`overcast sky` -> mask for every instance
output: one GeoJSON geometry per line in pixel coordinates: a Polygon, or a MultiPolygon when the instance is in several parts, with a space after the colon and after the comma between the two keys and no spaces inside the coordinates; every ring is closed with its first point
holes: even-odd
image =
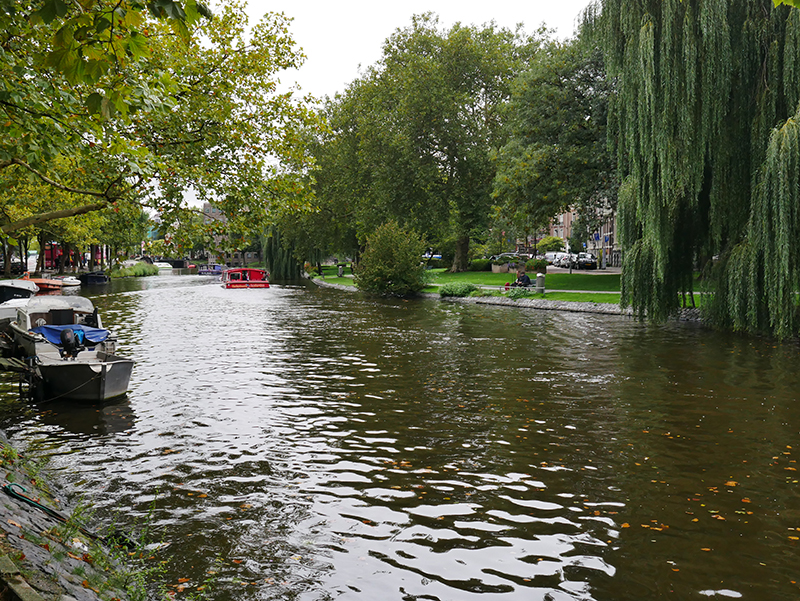
{"type": "Polygon", "coordinates": [[[248,10],[253,24],[266,12],[281,12],[294,19],[290,27],[294,40],[304,51],[308,58],[304,66],[297,72],[287,72],[281,76],[282,84],[298,82],[305,92],[320,97],[344,91],[346,85],[359,76],[359,67],[364,68],[375,63],[380,58],[382,43],[398,28],[410,26],[412,15],[429,11],[438,15],[441,27],[448,28],[457,22],[467,25],[481,25],[493,20],[496,24],[513,30],[519,22],[527,33],[533,32],[543,23],[556,30],[559,38],[571,37],[576,18],[590,0],[530,0],[526,2],[501,0],[403,0],[385,3],[361,0],[249,0],[248,10]]]}

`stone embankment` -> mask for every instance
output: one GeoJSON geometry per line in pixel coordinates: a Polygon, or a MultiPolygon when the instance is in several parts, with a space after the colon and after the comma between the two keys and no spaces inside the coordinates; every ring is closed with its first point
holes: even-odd
{"type": "Polygon", "coordinates": [[[20,455],[0,431],[0,467],[4,476],[0,493],[0,599],[15,601],[125,601],[129,598],[122,588],[132,574],[126,573],[113,558],[109,549],[79,525],[70,511],[62,506],[45,481],[40,466],[20,455]],[[32,505],[9,492],[30,498],[51,512],[32,505]]]}

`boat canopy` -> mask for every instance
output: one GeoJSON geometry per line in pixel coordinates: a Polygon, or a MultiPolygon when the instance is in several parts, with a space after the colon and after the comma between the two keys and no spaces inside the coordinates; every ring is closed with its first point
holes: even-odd
{"type": "MultiPolygon", "coordinates": [[[[67,325],[48,325],[31,328],[33,332],[43,335],[49,342],[57,346],[61,346],[61,332],[66,329],[70,329],[76,332],[83,332],[82,339],[91,346],[102,342],[108,338],[109,331],[105,329],[91,327],[80,324],[69,324],[67,325]]],[[[81,339],[80,334],[77,338],[81,339]]]]}
{"type": "Polygon", "coordinates": [[[28,314],[35,313],[45,313],[55,309],[72,309],[79,312],[92,313],[94,309],[92,302],[87,298],[80,296],[35,296],[28,301],[25,310],[28,314]]]}

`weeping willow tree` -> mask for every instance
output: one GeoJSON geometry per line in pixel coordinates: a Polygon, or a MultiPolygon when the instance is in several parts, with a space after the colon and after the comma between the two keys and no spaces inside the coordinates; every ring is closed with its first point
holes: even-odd
{"type": "Polygon", "coordinates": [[[800,235],[798,212],[798,101],[800,97],[800,12],[785,6],[774,7],[772,0],[602,0],[601,28],[608,72],[617,80],[618,94],[612,101],[610,116],[623,183],[619,200],[619,237],[625,251],[622,288],[622,305],[632,306],[639,315],[662,320],[679,308],[682,293],[692,293],[694,268],[714,256],[721,257],[710,276],[714,295],[709,315],[720,326],[749,331],[767,330],[784,337],[796,330],[794,291],[799,281],[797,246],[800,235]]]}
{"type": "Polygon", "coordinates": [[[273,228],[264,234],[261,238],[262,254],[271,279],[282,280],[300,279],[301,267],[293,253],[293,248],[286,248],[283,243],[279,232],[273,228]]]}

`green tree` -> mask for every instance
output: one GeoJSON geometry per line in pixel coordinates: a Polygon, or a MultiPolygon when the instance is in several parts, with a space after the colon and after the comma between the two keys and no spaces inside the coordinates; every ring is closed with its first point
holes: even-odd
{"type": "Polygon", "coordinates": [[[123,136],[131,114],[166,101],[166,95],[174,89],[166,72],[144,69],[150,50],[148,27],[159,19],[167,21],[174,31],[183,33],[203,15],[210,16],[206,7],[193,1],[156,0],[151,2],[91,0],[69,3],[57,0],[4,2],[0,11],[0,46],[3,50],[0,75],[0,169],[23,169],[54,188],[77,193],[95,200],[54,213],[49,211],[31,216],[23,223],[6,223],[1,230],[8,232],[51,219],[98,210],[142,185],[146,154],[136,143],[131,143],[123,136]],[[83,158],[84,162],[93,164],[93,179],[80,189],[61,182],[51,163],[60,155],[83,158]]]}
{"type": "Polygon", "coordinates": [[[389,222],[377,228],[373,234],[367,238],[367,244],[355,274],[355,283],[362,290],[379,294],[403,296],[419,292],[426,284],[424,269],[421,258],[427,244],[414,231],[404,229],[395,222],[389,222]]]}
{"type": "Polygon", "coordinates": [[[545,236],[537,245],[537,252],[542,253],[560,251],[564,250],[564,241],[560,237],[552,236],[545,236]]]}
{"type": "Polygon", "coordinates": [[[793,293],[800,281],[800,260],[795,242],[800,234],[798,219],[797,117],[800,94],[800,12],[764,0],[648,1],[633,4],[619,0],[602,1],[604,43],[609,74],[620,83],[612,114],[620,170],[624,176],[619,203],[619,235],[624,251],[622,302],[648,318],[663,319],[678,308],[680,293],[691,292],[695,265],[717,254],[722,259],[709,280],[715,292],[711,317],[719,326],[752,331],[769,330],[783,338],[798,329],[793,293]]]}
{"type": "Polygon", "coordinates": [[[443,32],[432,14],[415,16],[410,27],[396,31],[384,44],[382,58],[327,107],[332,131],[325,142],[333,151],[322,148],[316,173],[318,197],[323,206],[331,202],[346,203],[351,209],[343,209],[355,226],[360,240],[382,222],[392,218],[425,234],[434,246],[449,236],[455,240],[453,271],[466,269],[471,234],[486,226],[490,204],[490,186],[495,171],[490,158],[491,150],[502,142],[500,107],[508,99],[510,82],[536,48],[535,41],[491,24],[481,27],[456,25],[443,32]]]}
{"type": "Polygon", "coordinates": [[[229,217],[232,227],[240,229],[267,221],[284,204],[303,204],[306,195],[300,176],[307,165],[295,132],[310,126],[303,102],[290,93],[276,94],[278,71],[301,65],[303,54],[293,46],[285,17],[268,13],[257,26],[249,29],[243,4],[229,1],[213,20],[201,18],[209,10],[194,1],[91,0],[69,3],[56,0],[6,4],[0,12],[0,43],[4,56],[0,69],[0,170],[23,170],[49,186],[85,199],[61,210],[40,212],[1,226],[4,233],[52,219],[92,212],[120,202],[155,208],[168,225],[190,223],[179,214],[187,207],[186,193],[212,196],[229,217]],[[58,157],[70,157],[84,168],[80,181],[57,167],[58,157]]]}
{"type": "Polygon", "coordinates": [[[535,56],[529,69],[522,73],[514,84],[512,97],[507,109],[509,140],[496,154],[497,170],[493,186],[493,195],[505,214],[523,217],[536,228],[545,227],[556,214],[572,209],[585,216],[587,223],[596,215],[615,205],[617,190],[614,160],[606,145],[607,117],[611,86],[606,77],[602,55],[592,42],[587,25],[579,38],[565,43],[551,42],[535,56]]]}

